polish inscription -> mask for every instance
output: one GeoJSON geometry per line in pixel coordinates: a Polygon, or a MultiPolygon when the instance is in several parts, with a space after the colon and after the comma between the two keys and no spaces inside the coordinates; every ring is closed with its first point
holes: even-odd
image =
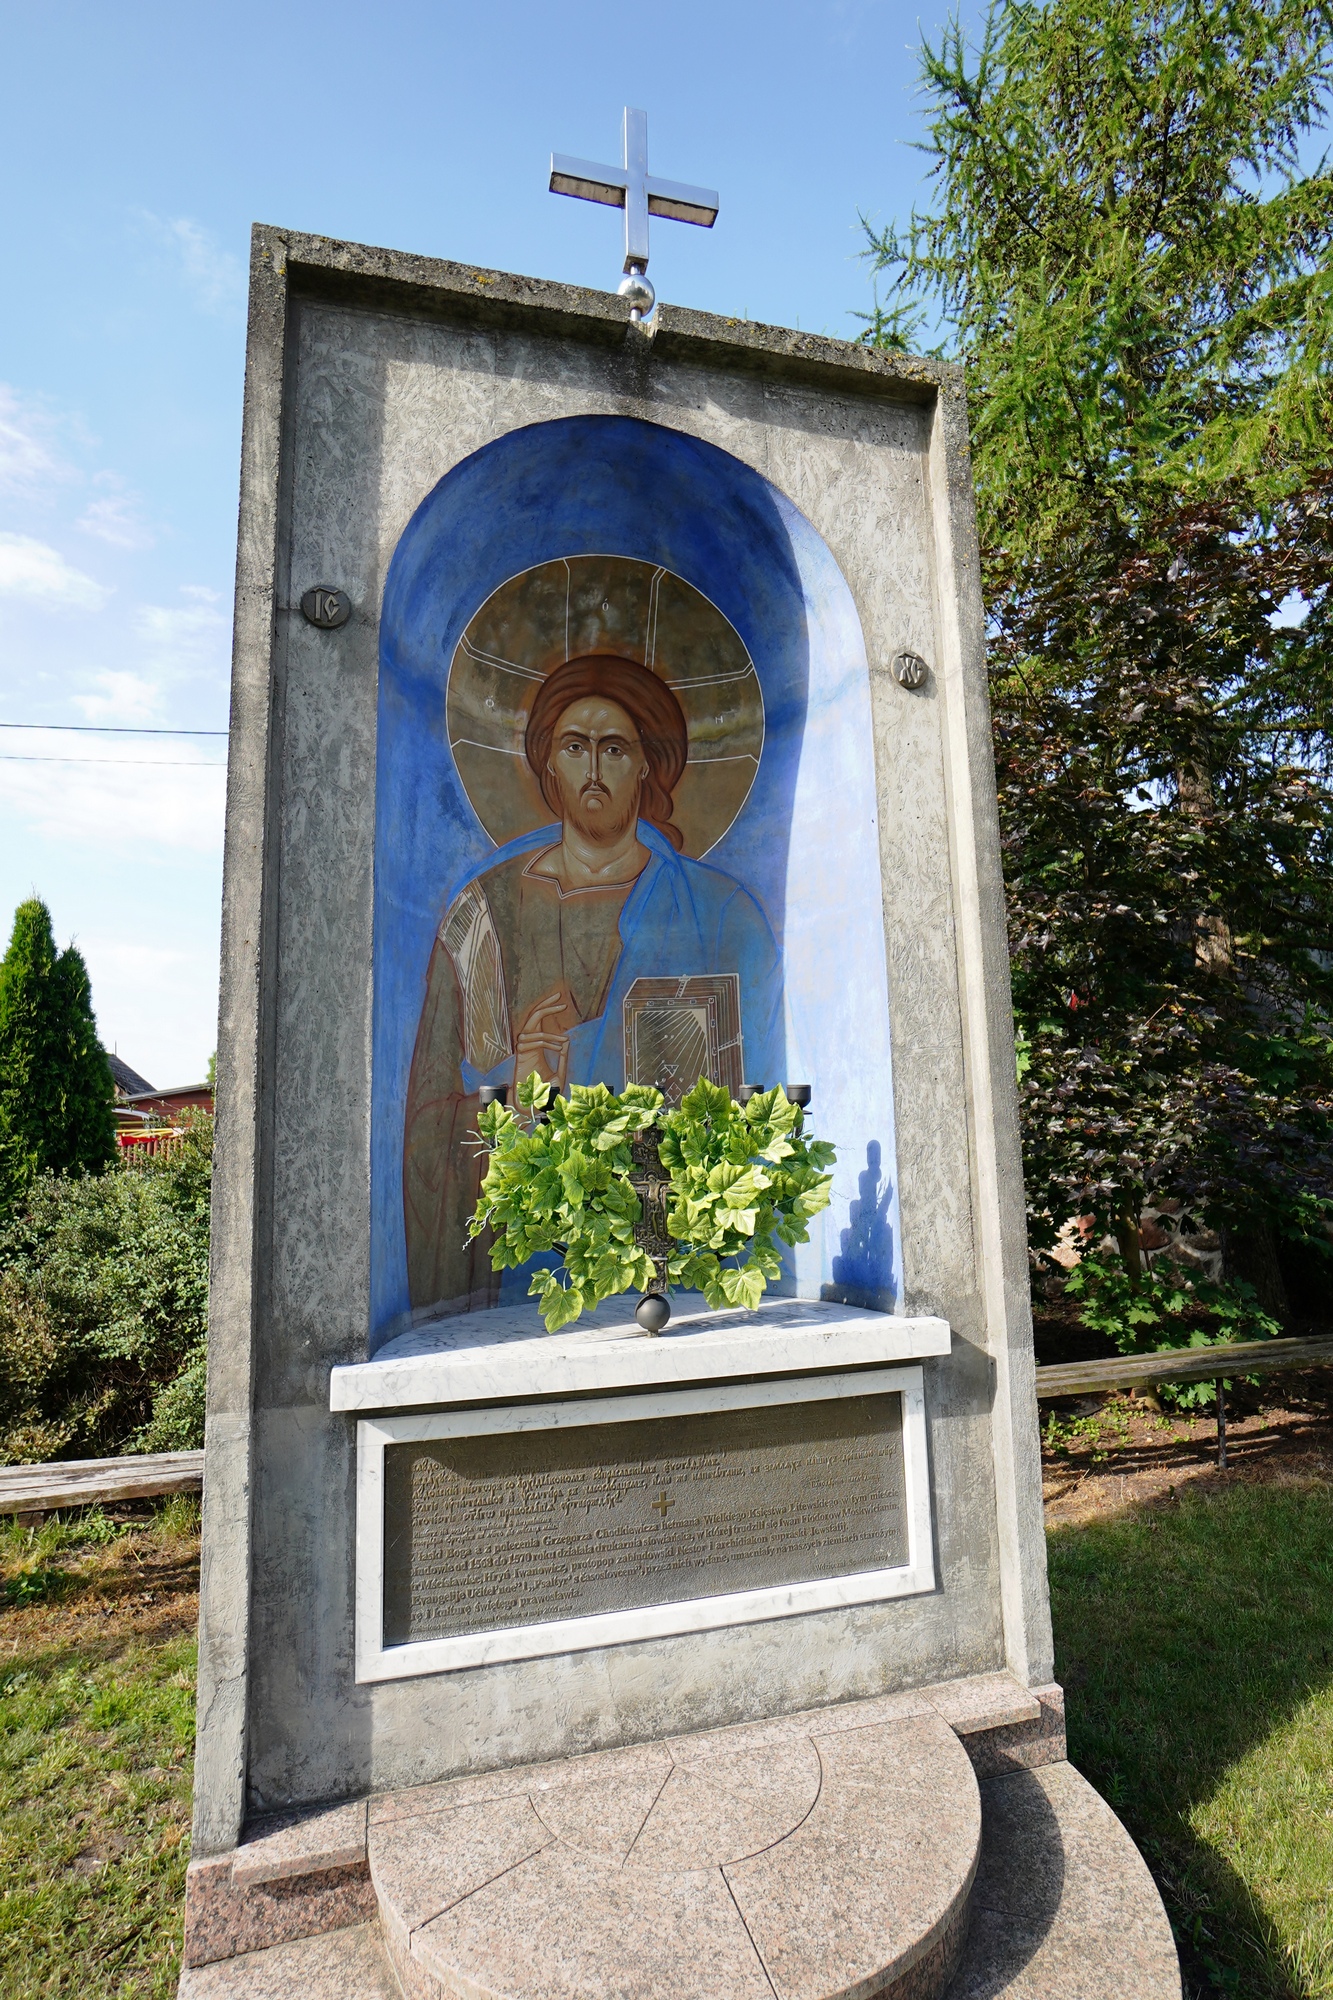
{"type": "Polygon", "coordinates": [[[900,1566],[908,1560],[901,1396],[895,1393],[493,1436],[393,1444],[385,1449],[384,1644],[391,1646],[900,1566]]]}

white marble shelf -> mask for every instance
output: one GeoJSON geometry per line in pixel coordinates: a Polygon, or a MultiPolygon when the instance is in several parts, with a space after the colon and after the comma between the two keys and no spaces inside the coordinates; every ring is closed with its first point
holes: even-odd
{"type": "Polygon", "coordinates": [[[755,1311],[677,1310],[662,1336],[644,1336],[623,1300],[611,1300],[567,1330],[548,1335],[534,1306],[495,1309],[426,1322],[394,1337],[369,1361],[332,1370],[329,1405],[332,1411],[364,1413],[712,1381],[720,1378],[796,1374],[922,1359],[950,1352],[949,1323],[934,1317],[903,1317],[830,1303],[776,1298],[755,1311]]]}

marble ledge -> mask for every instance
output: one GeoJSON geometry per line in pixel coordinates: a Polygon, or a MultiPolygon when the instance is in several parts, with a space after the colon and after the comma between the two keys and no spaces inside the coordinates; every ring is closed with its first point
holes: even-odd
{"type": "Polygon", "coordinates": [[[950,1353],[949,1323],[935,1317],[907,1317],[821,1301],[776,1298],[754,1311],[678,1310],[661,1336],[646,1336],[618,1298],[559,1333],[548,1334],[534,1307],[499,1308],[427,1321],[393,1337],[370,1361],[333,1368],[330,1387],[331,1411],[361,1413],[707,1382],[721,1379],[803,1374],[912,1361],[950,1353]]]}

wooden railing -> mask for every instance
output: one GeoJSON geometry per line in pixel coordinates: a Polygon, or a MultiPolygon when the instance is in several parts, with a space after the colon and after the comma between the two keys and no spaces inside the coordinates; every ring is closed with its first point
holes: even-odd
{"type": "Polygon", "coordinates": [[[1215,1382],[1219,1466],[1227,1466],[1225,1379],[1333,1364],[1333,1337],[1317,1338],[1281,1338],[1254,1342],[1222,1343],[1207,1347],[1160,1350],[1149,1353],[1042,1366],[1035,1369],[1038,1400],[1169,1382],[1215,1382]]]}
{"type": "Polygon", "coordinates": [[[96,1503],[148,1498],[202,1490],[204,1452],[198,1451],[136,1455],[97,1460],[58,1462],[0,1467],[0,1514],[42,1513],[96,1503]]]}
{"type": "MultiPolygon", "coordinates": [[[[1226,1464],[1224,1379],[1333,1364],[1333,1337],[1218,1344],[1207,1348],[1187,1348],[1038,1367],[1035,1372],[1038,1400],[1167,1382],[1213,1380],[1218,1389],[1219,1463],[1226,1464]]],[[[44,1513],[66,1508],[203,1490],[203,1451],[184,1452],[0,1467],[0,1514],[44,1513]]]]}

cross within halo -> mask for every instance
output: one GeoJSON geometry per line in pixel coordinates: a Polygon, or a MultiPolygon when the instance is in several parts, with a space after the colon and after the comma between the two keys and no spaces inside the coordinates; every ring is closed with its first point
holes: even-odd
{"type": "Polygon", "coordinates": [[[616,168],[557,154],[551,156],[550,191],[623,209],[626,277],[618,291],[630,301],[630,318],[637,322],[651,312],[656,297],[646,275],[649,258],[649,217],[654,215],[712,228],[720,206],[716,191],[670,182],[647,174],[647,117],[645,111],[625,106],[623,117],[623,167],[616,168]]]}

